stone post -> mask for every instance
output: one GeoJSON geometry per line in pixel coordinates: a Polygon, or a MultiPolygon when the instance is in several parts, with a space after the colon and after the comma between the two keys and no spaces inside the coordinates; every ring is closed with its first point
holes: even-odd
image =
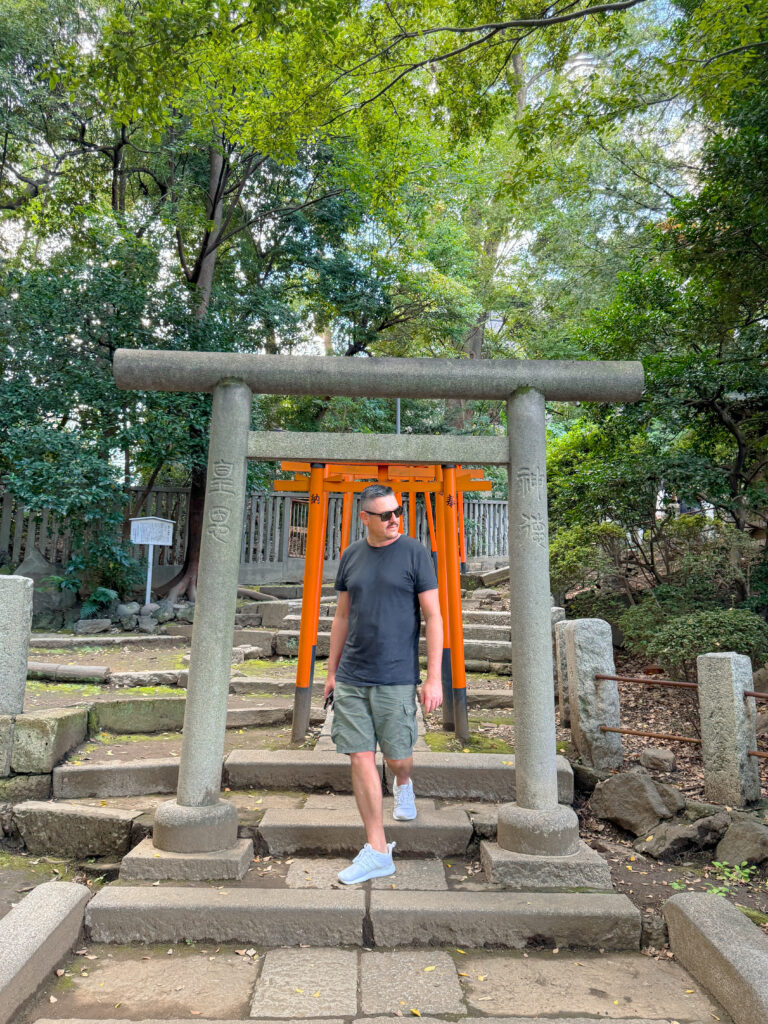
{"type": "Polygon", "coordinates": [[[572,808],[558,804],[549,567],[546,456],[545,400],[542,393],[531,388],[520,388],[507,402],[507,426],[509,438],[509,537],[510,615],[512,626],[512,673],[515,691],[515,745],[516,803],[502,806],[498,818],[498,846],[517,853],[562,856],[578,851],[578,820],[572,808]]]}
{"type": "Polygon", "coordinates": [[[29,641],[32,621],[34,584],[31,579],[21,576],[0,576],[0,608],[2,612],[2,626],[0,630],[0,715],[15,715],[22,714],[26,682],[29,641]]]}
{"type": "Polygon", "coordinates": [[[565,619],[554,623],[555,669],[557,679],[558,699],[560,718],[560,726],[569,728],[571,724],[569,687],[568,683],[564,628],[566,624],[565,619]]]}
{"type": "Polygon", "coordinates": [[[213,393],[203,531],[183,733],[177,799],[163,804],[156,810],[153,840],[158,849],[182,853],[202,853],[234,847],[237,835],[237,814],[233,805],[220,799],[221,776],[231,664],[233,635],[245,496],[247,444],[251,409],[251,390],[242,381],[219,382],[213,393]]]}
{"type": "Polygon", "coordinates": [[[737,806],[744,806],[760,799],[760,779],[757,759],[748,755],[747,751],[756,748],[756,703],[754,698],[744,698],[744,691],[752,688],[752,668],[750,659],[744,655],[730,652],[705,654],[697,658],[701,734],[704,771],[704,788],[706,799],[715,803],[737,806]]]}
{"type": "Polygon", "coordinates": [[[620,707],[617,682],[609,680],[595,680],[597,674],[615,675],[611,626],[602,619],[577,619],[565,623],[561,628],[565,646],[571,727],[574,742],[584,763],[599,769],[619,768],[623,761],[623,745],[619,734],[601,732],[599,726],[620,727],[620,707]]]}

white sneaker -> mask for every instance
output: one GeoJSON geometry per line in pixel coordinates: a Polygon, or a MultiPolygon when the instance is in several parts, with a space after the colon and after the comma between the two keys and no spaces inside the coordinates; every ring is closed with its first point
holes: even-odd
{"type": "Polygon", "coordinates": [[[387,852],[383,853],[374,849],[367,843],[354,859],[351,865],[339,872],[338,878],[342,883],[350,885],[364,882],[373,878],[389,876],[395,874],[396,869],[393,860],[392,851],[396,844],[392,842],[387,844],[387,852]]]}
{"type": "Polygon", "coordinates": [[[398,820],[414,820],[417,816],[417,812],[414,795],[413,785],[411,781],[400,787],[395,780],[393,789],[394,799],[393,819],[398,820]]]}

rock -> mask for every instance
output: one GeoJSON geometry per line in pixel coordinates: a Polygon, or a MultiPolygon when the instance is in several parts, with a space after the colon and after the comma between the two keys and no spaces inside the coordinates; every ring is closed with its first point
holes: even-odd
{"type": "Polygon", "coordinates": [[[667,748],[662,748],[648,747],[643,750],[640,756],[640,763],[646,768],[650,770],[669,772],[674,771],[676,767],[676,760],[674,752],[667,748]]]}
{"type": "Polygon", "coordinates": [[[130,602],[118,604],[115,613],[118,618],[125,616],[138,616],[140,609],[139,603],[134,601],[135,602],[130,602]]]}
{"type": "Polygon", "coordinates": [[[576,792],[586,795],[592,794],[598,784],[612,776],[607,772],[600,771],[590,766],[583,765],[575,762],[572,766],[574,777],[574,787],[576,792]]]}
{"type": "Polygon", "coordinates": [[[70,805],[36,801],[28,801],[15,806],[13,815],[15,823],[30,853],[37,854],[54,854],[59,857],[112,856],[123,856],[129,848],[132,822],[140,813],[132,810],[70,805]]]}
{"type": "Polygon", "coordinates": [[[652,947],[656,949],[662,949],[668,944],[668,932],[666,923],[661,913],[649,912],[644,914],[641,920],[641,948],[652,947]]]}
{"type": "Polygon", "coordinates": [[[127,615],[120,616],[119,620],[119,624],[122,630],[127,631],[131,631],[137,628],[139,620],[139,616],[135,614],[129,614],[127,615]]]}
{"type": "Polygon", "coordinates": [[[0,780],[0,804],[10,805],[29,800],[48,800],[51,794],[52,775],[48,773],[40,775],[18,775],[5,779],[0,780]]]}
{"type": "Polygon", "coordinates": [[[49,773],[69,751],[85,739],[87,727],[87,710],[83,708],[61,708],[26,713],[17,717],[14,725],[11,768],[14,773],[31,775],[49,773]]]}
{"type": "Polygon", "coordinates": [[[683,815],[684,820],[691,822],[696,821],[703,817],[712,816],[718,813],[723,809],[721,805],[689,800],[686,804],[683,815]]]}
{"type": "Polygon", "coordinates": [[[669,822],[660,823],[649,836],[637,840],[633,845],[636,850],[662,861],[675,862],[685,859],[700,851],[714,848],[728,829],[731,821],[729,814],[719,809],[715,814],[704,816],[692,822],[673,823],[669,822]]]}
{"type": "Polygon", "coordinates": [[[266,651],[262,647],[248,644],[241,644],[234,648],[232,652],[241,652],[243,656],[243,660],[248,660],[257,659],[263,657],[266,651]]]}
{"type": "Polygon", "coordinates": [[[194,621],[194,611],[195,607],[194,603],[184,603],[180,604],[175,604],[173,608],[175,615],[177,621],[191,623],[194,621]]]}
{"type": "Polygon", "coordinates": [[[476,599],[495,600],[500,598],[500,594],[498,590],[483,588],[482,587],[473,591],[471,596],[476,599]]]}
{"type": "Polygon", "coordinates": [[[57,610],[44,610],[33,614],[32,623],[32,629],[47,631],[56,631],[63,628],[65,620],[63,611],[57,610]]]}
{"type": "Polygon", "coordinates": [[[653,780],[658,793],[672,816],[684,810],[686,805],[685,798],[679,789],[671,785],[653,780]]]}
{"type": "Polygon", "coordinates": [[[45,582],[46,578],[61,573],[61,567],[47,561],[40,551],[33,547],[31,551],[27,551],[24,559],[15,571],[14,575],[27,577],[32,579],[34,584],[33,605],[33,614],[45,611],[62,611],[76,603],[76,595],[71,590],[61,590],[55,583],[45,582]]]}
{"type": "Polygon", "coordinates": [[[175,619],[176,614],[174,610],[173,605],[170,601],[160,601],[155,617],[159,623],[167,622],[175,619]]]}
{"type": "Polygon", "coordinates": [[[81,619],[75,622],[74,627],[74,633],[77,635],[86,635],[97,634],[105,632],[112,628],[112,622],[111,618],[105,618],[101,619],[81,619]]]}
{"type": "Polygon", "coordinates": [[[659,793],[650,776],[641,768],[614,775],[597,785],[589,803],[590,808],[597,817],[609,820],[637,836],[647,834],[662,819],[671,817],[672,813],[659,793]]]}
{"type": "Polygon", "coordinates": [[[756,715],[756,737],[764,737],[768,735],[768,713],[764,713],[756,715]]]}
{"type": "Polygon", "coordinates": [[[140,632],[148,634],[153,634],[157,632],[158,624],[157,620],[151,616],[145,616],[143,615],[138,617],[138,628],[140,632]]]}
{"type": "Polygon", "coordinates": [[[123,672],[110,674],[110,680],[113,686],[119,688],[141,686],[153,687],[158,686],[173,686],[178,685],[181,676],[186,676],[186,672],[181,672],[174,670],[160,670],[156,671],[123,672]]]}
{"type": "Polygon", "coordinates": [[[233,648],[231,654],[231,664],[242,664],[245,660],[245,656],[243,652],[240,648],[233,648]]]}
{"type": "MultiPolygon", "coordinates": [[[[768,666],[767,664],[753,673],[753,689],[758,692],[763,693],[768,693],[768,666]]],[[[23,575],[18,569],[16,575],[23,575]]]]}
{"type": "Polygon", "coordinates": [[[734,865],[740,865],[745,861],[750,864],[761,865],[768,863],[768,827],[750,818],[739,818],[734,820],[724,837],[719,843],[716,850],[716,860],[734,865]]]}
{"type": "Polygon", "coordinates": [[[140,607],[139,614],[142,617],[146,617],[153,616],[159,610],[160,606],[158,603],[150,602],[140,607]]]}

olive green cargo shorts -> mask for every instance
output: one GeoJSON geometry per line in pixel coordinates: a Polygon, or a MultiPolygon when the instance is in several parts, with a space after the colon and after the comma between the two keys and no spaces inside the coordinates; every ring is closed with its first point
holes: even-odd
{"type": "Polygon", "coordinates": [[[337,682],[334,692],[334,715],[331,735],[338,752],[346,754],[376,750],[377,742],[384,756],[392,761],[410,757],[418,735],[416,716],[416,685],[382,685],[358,686],[337,682]]]}

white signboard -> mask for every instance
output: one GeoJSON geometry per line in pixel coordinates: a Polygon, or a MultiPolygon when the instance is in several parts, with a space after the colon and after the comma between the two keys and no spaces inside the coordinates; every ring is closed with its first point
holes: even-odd
{"type": "Polygon", "coordinates": [[[174,521],[156,517],[131,518],[131,530],[130,539],[133,544],[167,546],[172,545],[174,521]]]}

